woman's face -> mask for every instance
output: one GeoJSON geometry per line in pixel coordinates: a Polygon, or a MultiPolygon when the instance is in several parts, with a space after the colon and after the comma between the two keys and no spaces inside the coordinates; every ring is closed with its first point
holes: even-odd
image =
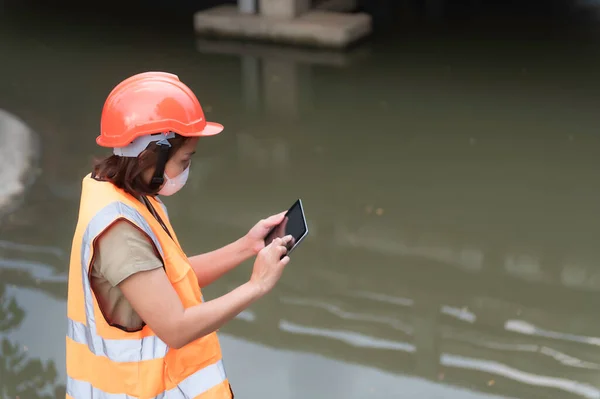
{"type": "MultiPolygon", "coordinates": [[[[198,141],[198,138],[191,138],[186,140],[182,146],[177,150],[167,162],[165,166],[165,174],[171,179],[172,179],[180,175],[190,164],[191,158],[195,152],[198,141]]],[[[144,178],[149,184],[154,174],[155,168],[150,168],[144,172],[144,178]]]]}
{"type": "Polygon", "coordinates": [[[185,141],[183,145],[179,148],[167,162],[165,168],[165,173],[171,180],[179,175],[190,165],[191,159],[195,152],[199,138],[190,138],[185,141]]]}

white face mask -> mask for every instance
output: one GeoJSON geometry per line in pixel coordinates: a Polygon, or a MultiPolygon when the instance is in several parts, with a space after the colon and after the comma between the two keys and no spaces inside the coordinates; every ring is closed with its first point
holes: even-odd
{"type": "Polygon", "coordinates": [[[172,179],[171,179],[164,173],[165,183],[158,193],[159,195],[168,196],[172,195],[179,191],[186,184],[189,174],[190,167],[191,165],[191,161],[189,166],[180,174],[172,179]]]}

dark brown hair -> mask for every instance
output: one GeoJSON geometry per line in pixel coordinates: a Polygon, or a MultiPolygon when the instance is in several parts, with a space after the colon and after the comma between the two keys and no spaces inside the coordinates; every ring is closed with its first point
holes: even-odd
{"type": "MultiPolygon", "coordinates": [[[[158,188],[153,188],[149,183],[144,181],[143,176],[147,170],[155,167],[158,159],[158,147],[154,141],[137,157],[124,157],[112,155],[103,159],[97,160],[94,163],[92,176],[96,179],[110,182],[119,188],[136,197],[143,195],[154,195],[158,192],[158,188]]],[[[171,145],[168,156],[169,160],[183,145],[188,138],[176,134],[176,137],[168,140],[171,145]]]]}

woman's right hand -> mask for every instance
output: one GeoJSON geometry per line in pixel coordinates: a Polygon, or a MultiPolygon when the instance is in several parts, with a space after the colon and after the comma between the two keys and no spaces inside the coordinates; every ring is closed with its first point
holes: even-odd
{"type": "Polygon", "coordinates": [[[287,251],[287,245],[292,240],[292,236],[288,236],[281,238],[277,238],[259,252],[255,261],[250,282],[256,285],[259,289],[261,295],[268,293],[276,284],[280,278],[286,265],[289,263],[290,259],[288,256],[282,257],[287,251]]]}

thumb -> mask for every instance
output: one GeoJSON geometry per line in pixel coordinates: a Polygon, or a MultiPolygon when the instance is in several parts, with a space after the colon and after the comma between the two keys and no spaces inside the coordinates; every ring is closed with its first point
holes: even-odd
{"type": "Polygon", "coordinates": [[[271,227],[281,223],[287,211],[285,211],[278,214],[268,217],[264,222],[267,227],[271,227]]]}
{"type": "Polygon", "coordinates": [[[290,257],[288,256],[284,256],[286,257],[282,257],[284,258],[280,260],[280,264],[283,266],[285,266],[289,263],[290,259],[290,257]]]}

